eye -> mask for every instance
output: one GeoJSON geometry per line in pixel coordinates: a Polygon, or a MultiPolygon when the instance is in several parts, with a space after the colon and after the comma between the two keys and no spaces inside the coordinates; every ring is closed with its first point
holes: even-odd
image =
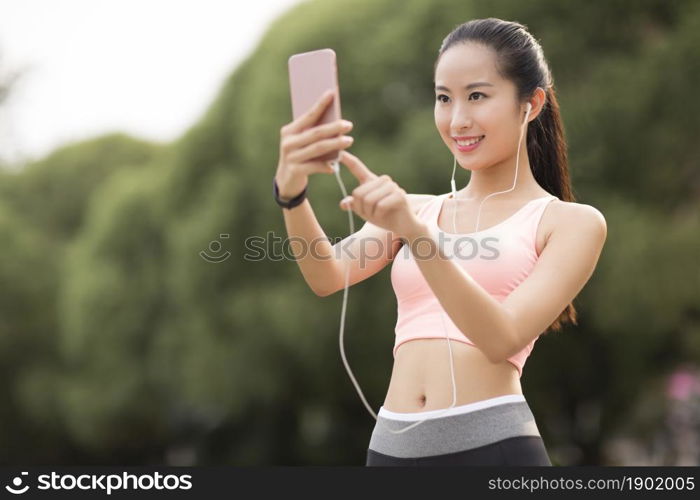
{"type": "MultiPolygon", "coordinates": [[[[442,103],[445,103],[446,101],[441,100],[441,97],[448,97],[444,94],[439,94],[436,96],[436,100],[442,103]]],[[[481,92],[479,92],[477,91],[470,94],[470,98],[475,95],[479,95],[484,97],[488,97],[486,95],[481,92]]],[[[481,100],[483,99],[479,99],[477,100],[481,100]]]]}

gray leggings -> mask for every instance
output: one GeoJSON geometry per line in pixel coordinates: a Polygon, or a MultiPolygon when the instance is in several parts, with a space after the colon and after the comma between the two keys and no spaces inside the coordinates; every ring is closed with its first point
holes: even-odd
{"type": "Polygon", "coordinates": [[[369,444],[366,465],[552,465],[545,448],[533,415],[524,397],[518,393],[492,398],[454,407],[442,416],[435,416],[444,410],[409,413],[395,413],[381,407],[369,444]],[[385,426],[393,430],[401,430],[413,422],[428,418],[428,420],[400,434],[394,434],[386,430],[385,426]]]}

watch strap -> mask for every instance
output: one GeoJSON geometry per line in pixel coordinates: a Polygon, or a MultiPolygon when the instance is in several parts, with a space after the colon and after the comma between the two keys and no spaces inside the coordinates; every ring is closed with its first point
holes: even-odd
{"type": "Polygon", "coordinates": [[[301,193],[293,198],[287,201],[280,199],[279,194],[279,190],[278,186],[276,182],[276,179],[273,175],[273,196],[277,204],[281,207],[285,208],[290,209],[302,203],[306,197],[307,189],[309,184],[306,185],[301,193]]]}

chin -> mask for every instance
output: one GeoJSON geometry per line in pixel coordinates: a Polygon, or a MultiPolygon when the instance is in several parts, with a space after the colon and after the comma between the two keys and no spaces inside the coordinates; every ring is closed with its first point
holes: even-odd
{"type": "Polygon", "coordinates": [[[470,158],[465,158],[460,155],[461,152],[457,151],[456,154],[453,153],[457,160],[457,165],[464,170],[475,171],[482,170],[488,168],[486,163],[481,160],[478,161],[474,159],[470,158]]]}

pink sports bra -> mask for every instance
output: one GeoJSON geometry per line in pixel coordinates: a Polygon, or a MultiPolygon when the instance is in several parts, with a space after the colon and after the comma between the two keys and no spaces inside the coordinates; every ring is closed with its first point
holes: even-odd
{"type": "MultiPolygon", "coordinates": [[[[489,228],[475,232],[461,234],[447,233],[438,227],[438,217],[444,201],[452,193],[444,193],[425,203],[417,213],[417,217],[425,222],[446,256],[455,261],[492,296],[501,302],[527,277],[535,265],[539,256],[536,251],[536,234],[543,213],[549,202],[558,198],[552,195],[531,200],[505,220],[489,228]]],[[[408,245],[403,245],[396,254],[391,266],[391,281],[397,300],[397,320],[395,330],[396,336],[393,351],[394,358],[399,346],[408,341],[420,338],[445,338],[445,327],[451,340],[474,345],[456,326],[442,307],[424,278],[408,245]]],[[[521,378],[525,361],[530,354],[537,339],[533,339],[524,349],[507,359],[517,368],[521,378]]],[[[425,250],[418,245],[414,247],[420,258],[425,250]]]]}

